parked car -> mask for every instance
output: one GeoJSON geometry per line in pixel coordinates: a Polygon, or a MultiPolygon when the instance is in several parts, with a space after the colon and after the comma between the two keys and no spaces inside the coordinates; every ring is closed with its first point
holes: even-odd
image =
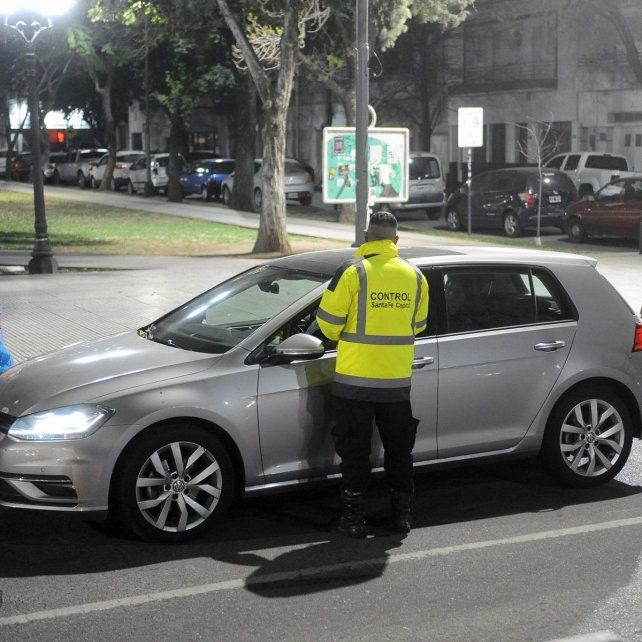
{"type": "Polygon", "coordinates": [[[642,176],[613,181],[598,191],[594,198],[591,196],[577,203],[573,203],[567,210],[566,217],[566,227],[569,239],[573,242],[581,242],[590,236],[618,236],[632,238],[639,238],[642,219],[642,176]]]}
{"type": "Polygon", "coordinates": [[[19,181],[27,181],[31,179],[32,165],[32,156],[31,152],[21,152],[14,155],[10,162],[10,167],[12,178],[19,181]]]}
{"type": "MultiPolygon", "coordinates": [[[[129,180],[129,171],[132,164],[145,156],[145,152],[140,150],[124,150],[116,152],[116,163],[111,181],[109,186],[112,191],[116,191],[123,187],[127,187],[129,180]]],[[[107,153],[100,158],[95,164],[93,161],[89,164],[90,184],[94,189],[100,187],[109,159],[109,154],[107,153]]]]}
{"type": "MultiPolygon", "coordinates": [[[[284,187],[286,199],[297,200],[303,205],[311,205],[313,190],[313,181],[312,177],[297,160],[286,158],[285,165],[284,187]]],[[[255,159],[255,170],[253,186],[254,206],[255,211],[260,211],[262,207],[262,159],[255,159]]],[[[234,172],[222,182],[222,196],[224,204],[229,205],[234,185],[234,172]]]]}
{"type": "Polygon", "coordinates": [[[581,198],[594,194],[602,187],[616,178],[622,178],[634,175],[625,156],[591,152],[573,153],[559,154],[553,157],[546,163],[546,167],[563,171],[573,180],[581,198]]]}
{"type": "Polygon", "coordinates": [[[89,166],[90,162],[100,159],[109,150],[102,148],[93,148],[91,149],[81,149],[69,151],[64,158],[57,162],[52,179],[54,183],[75,183],[82,188],[86,188],[89,184],[90,179],[89,166]]]}
{"type": "MultiPolygon", "coordinates": [[[[151,154],[151,176],[153,188],[156,193],[164,193],[167,189],[169,179],[168,178],[167,169],[169,162],[169,153],[151,154]]],[[[144,156],[132,164],[129,169],[128,192],[132,194],[144,192],[145,186],[147,179],[147,164],[146,157],[144,156]]],[[[181,166],[185,164],[184,158],[179,154],[181,166]]]]}
{"type": "Polygon", "coordinates": [[[434,154],[427,152],[411,152],[409,160],[409,201],[388,204],[388,208],[395,214],[407,211],[425,210],[429,219],[435,220],[441,217],[444,211],[446,203],[445,190],[445,179],[440,159],[434,154]]]}
{"type": "Polygon", "coordinates": [[[58,163],[63,161],[66,156],[66,152],[51,152],[48,157],[47,162],[43,168],[43,174],[45,182],[55,182],[56,176],[58,176],[56,173],[56,168],[58,163]]]}
{"type": "MultiPolygon", "coordinates": [[[[351,249],[294,255],[256,266],[218,285],[139,330],[79,343],[20,364],[0,377],[0,504],[8,507],[81,513],[105,512],[141,538],[174,542],[197,535],[220,520],[234,495],[267,493],[337,476],[338,464],[331,436],[333,421],[330,396],[337,347],[320,339],[315,311],[334,271],[353,255],[351,249]]],[[[429,282],[432,303],[426,330],[416,338],[412,385],[413,414],[419,419],[414,455],[415,466],[529,456],[539,454],[563,483],[585,488],[605,483],[619,473],[629,456],[633,437],[641,438],[642,425],[642,321],[595,268],[596,260],[568,254],[493,248],[418,248],[401,249],[401,255],[422,270],[429,282]]],[[[373,453],[376,468],[381,471],[383,452],[379,443],[373,453]]]]}
{"type": "Polygon", "coordinates": [[[221,187],[222,181],[226,178],[234,171],[235,163],[235,159],[207,159],[193,162],[186,171],[181,174],[181,186],[185,195],[199,194],[203,200],[208,201],[213,197],[219,198],[221,194],[221,187]]]}
{"type": "MultiPolygon", "coordinates": [[[[539,184],[539,173],[537,167],[527,167],[487,171],[472,178],[471,215],[473,228],[503,228],[506,235],[513,238],[520,236],[525,229],[535,228],[537,223],[539,184]]],[[[541,226],[555,226],[564,231],[565,219],[564,209],[577,198],[577,192],[572,182],[565,173],[555,170],[546,170],[543,174],[544,185],[542,195],[541,226]]],[[[464,229],[467,224],[468,200],[468,187],[466,182],[448,198],[446,219],[449,229],[453,231],[464,229]]]]}
{"type": "Polygon", "coordinates": [[[8,150],[0,150],[0,175],[5,176],[6,176],[7,170],[8,150]]]}

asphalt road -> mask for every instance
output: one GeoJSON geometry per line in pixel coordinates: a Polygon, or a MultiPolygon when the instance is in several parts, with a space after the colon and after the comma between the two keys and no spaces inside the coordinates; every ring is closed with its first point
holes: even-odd
{"type": "MultiPolygon", "coordinates": [[[[0,640],[158,640],[162,638],[233,640],[325,640],[546,641],[574,635],[609,630],[628,641],[642,640],[642,508],[641,501],[642,444],[636,441],[629,461],[617,479],[601,488],[581,491],[561,488],[532,461],[424,472],[417,478],[416,527],[405,539],[387,531],[388,506],[384,485],[376,480],[369,498],[370,537],[364,541],[349,541],[332,534],[330,524],[339,514],[336,488],[328,487],[271,497],[237,500],[228,518],[206,538],[182,546],[147,545],[68,516],[0,509],[0,640]]],[[[131,281],[157,283],[153,272],[126,275],[131,281]]],[[[617,277],[617,248],[609,250],[612,273],[617,277]]],[[[423,215],[408,215],[416,226],[431,225],[423,215]]],[[[144,292],[139,302],[157,305],[154,293],[144,292]]],[[[631,281],[630,265],[624,281],[631,281]]]]}

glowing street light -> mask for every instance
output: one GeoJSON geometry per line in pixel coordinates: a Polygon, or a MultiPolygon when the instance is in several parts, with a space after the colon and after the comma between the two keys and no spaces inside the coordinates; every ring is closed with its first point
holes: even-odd
{"type": "Polygon", "coordinates": [[[0,0],[0,16],[4,16],[4,26],[19,36],[25,44],[27,51],[26,55],[29,84],[29,105],[31,132],[34,204],[35,220],[35,241],[28,267],[30,273],[53,273],[59,270],[49,241],[46,218],[41,155],[39,112],[39,101],[36,78],[36,65],[35,42],[41,33],[53,27],[52,18],[66,13],[72,6],[74,0],[0,0]]]}

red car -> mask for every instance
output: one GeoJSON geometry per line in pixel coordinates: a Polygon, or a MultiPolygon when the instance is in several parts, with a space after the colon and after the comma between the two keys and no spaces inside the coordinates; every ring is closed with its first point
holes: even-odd
{"type": "Polygon", "coordinates": [[[642,221],[642,176],[615,180],[600,189],[595,196],[573,204],[566,209],[566,227],[569,239],[573,242],[581,242],[590,236],[613,236],[638,238],[640,233],[640,225],[642,221]]]}

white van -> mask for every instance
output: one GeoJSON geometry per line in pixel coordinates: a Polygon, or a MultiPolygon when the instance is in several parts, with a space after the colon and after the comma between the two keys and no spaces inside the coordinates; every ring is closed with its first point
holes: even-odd
{"type": "Polygon", "coordinates": [[[441,217],[446,205],[445,190],[445,178],[439,156],[429,152],[411,152],[409,162],[409,201],[388,204],[388,208],[397,215],[399,212],[425,210],[429,219],[436,220],[441,217]]]}

